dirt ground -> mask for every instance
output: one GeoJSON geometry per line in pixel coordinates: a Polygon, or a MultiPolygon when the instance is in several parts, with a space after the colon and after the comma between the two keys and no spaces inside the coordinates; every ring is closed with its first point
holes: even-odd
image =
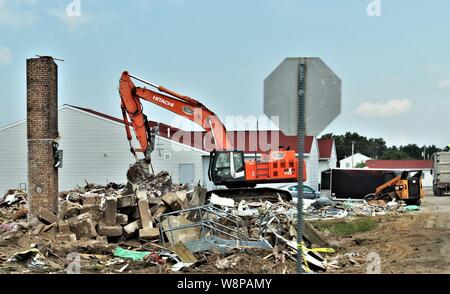
{"type": "Polygon", "coordinates": [[[352,258],[356,263],[343,264],[341,268],[333,271],[339,273],[366,273],[368,266],[367,257],[369,253],[374,252],[380,255],[381,273],[450,273],[450,196],[442,197],[434,197],[431,191],[427,191],[427,195],[423,202],[421,211],[417,212],[387,217],[377,217],[377,227],[369,232],[357,233],[349,237],[328,236],[328,240],[337,246],[339,254],[353,253],[352,258]]]}

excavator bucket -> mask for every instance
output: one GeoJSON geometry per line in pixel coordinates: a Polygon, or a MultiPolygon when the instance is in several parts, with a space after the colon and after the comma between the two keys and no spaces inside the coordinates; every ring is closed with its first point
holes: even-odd
{"type": "Polygon", "coordinates": [[[150,170],[151,164],[150,162],[144,159],[141,159],[132,165],[131,165],[127,172],[127,178],[128,182],[135,184],[146,180],[147,179],[151,176],[150,170]]]}

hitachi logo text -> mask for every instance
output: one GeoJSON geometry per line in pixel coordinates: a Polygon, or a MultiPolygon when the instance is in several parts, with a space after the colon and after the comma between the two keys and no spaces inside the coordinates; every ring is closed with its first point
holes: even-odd
{"type": "Polygon", "coordinates": [[[157,102],[164,104],[167,106],[172,107],[174,107],[174,103],[171,102],[156,96],[154,96],[153,99],[154,100],[157,102]]]}

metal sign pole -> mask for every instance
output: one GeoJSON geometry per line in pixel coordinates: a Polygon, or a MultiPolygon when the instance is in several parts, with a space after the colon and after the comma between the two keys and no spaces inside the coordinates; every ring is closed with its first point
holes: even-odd
{"type": "Polygon", "coordinates": [[[298,119],[297,123],[298,147],[298,159],[299,163],[298,168],[298,188],[297,211],[297,243],[300,245],[297,251],[297,260],[296,265],[298,274],[302,274],[304,272],[302,266],[304,257],[303,256],[303,222],[303,200],[304,196],[303,185],[304,155],[305,135],[305,81],[306,67],[304,59],[299,59],[298,72],[298,119]]]}

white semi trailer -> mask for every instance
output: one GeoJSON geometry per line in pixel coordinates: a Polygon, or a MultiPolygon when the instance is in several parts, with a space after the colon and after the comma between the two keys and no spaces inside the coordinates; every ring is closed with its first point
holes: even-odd
{"type": "Polygon", "coordinates": [[[433,155],[434,166],[433,169],[433,191],[435,196],[442,196],[446,193],[450,192],[450,152],[438,152],[433,155]]]}

